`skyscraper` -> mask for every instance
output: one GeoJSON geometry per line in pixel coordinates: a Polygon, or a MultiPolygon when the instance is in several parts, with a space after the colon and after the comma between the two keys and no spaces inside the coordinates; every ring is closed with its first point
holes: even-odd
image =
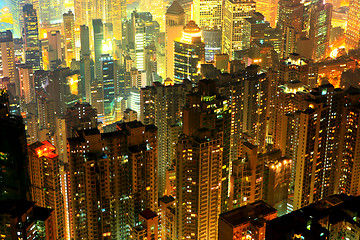
{"type": "Polygon", "coordinates": [[[185,27],[183,28],[182,37],[175,40],[174,45],[174,81],[180,83],[185,79],[187,79],[193,82],[197,82],[200,78],[200,74],[199,72],[201,63],[205,63],[205,45],[201,36],[201,30],[194,21],[189,21],[185,27]]]}
{"type": "Polygon", "coordinates": [[[229,55],[232,60],[232,55],[234,50],[240,50],[244,49],[244,44],[246,44],[243,39],[244,38],[242,33],[243,25],[244,18],[250,17],[251,12],[255,12],[255,2],[250,0],[242,1],[225,0],[223,14],[223,30],[222,45],[222,49],[223,53],[229,54],[229,55]]]}
{"type": "Polygon", "coordinates": [[[194,18],[193,20],[198,23],[198,24],[201,28],[205,27],[216,28],[220,28],[222,27],[223,13],[223,1],[219,0],[212,0],[208,1],[200,0],[194,0],[193,3],[194,18]]]}
{"type": "Polygon", "coordinates": [[[130,236],[131,228],[136,227],[139,220],[139,214],[147,208],[154,212],[158,210],[157,171],[157,154],[156,127],[149,125],[145,126],[138,121],[117,125],[117,131],[102,134],[96,129],[78,131],[77,137],[68,139],[71,187],[72,213],[74,220],[74,238],[85,238],[94,239],[98,237],[126,239],[130,236]],[[93,228],[87,228],[89,223],[93,228]]]}
{"type": "Polygon", "coordinates": [[[349,10],[347,23],[345,35],[345,42],[347,49],[354,49],[359,47],[360,39],[360,3],[355,0],[351,0],[349,6],[349,10]]]}
{"type": "Polygon", "coordinates": [[[74,14],[73,14],[70,9],[69,12],[63,14],[64,35],[65,39],[65,46],[66,64],[69,68],[70,67],[71,61],[76,58],[75,57],[75,36],[74,27],[75,29],[74,20],[74,14]]]}
{"type": "Polygon", "coordinates": [[[153,86],[146,87],[141,89],[140,102],[140,121],[145,124],[153,124],[158,128],[158,132],[157,136],[158,140],[158,160],[159,190],[159,196],[163,195],[165,190],[166,176],[166,170],[170,169],[175,163],[173,153],[176,147],[177,138],[180,133],[181,128],[180,126],[182,107],[185,105],[186,93],[191,90],[191,83],[185,80],[183,84],[167,85],[169,86],[163,85],[157,82],[153,84],[153,86]],[[171,129],[178,129],[178,134],[171,138],[171,129]]]}
{"type": "Polygon", "coordinates": [[[104,112],[105,122],[115,121],[115,84],[117,79],[116,76],[115,60],[108,54],[103,54],[101,57],[102,70],[103,88],[103,96],[104,112]]]}
{"type": "Polygon", "coordinates": [[[93,32],[94,55],[95,69],[95,78],[98,80],[102,80],[102,78],[101,57],[103,48],[102,49],[103,43],[102,43],[104,36],[103,27],[103,23],[101,19],[94,19],[92,20],[93,32]]]}
{"type": "Polygon", "coordinates": [[[24,23],[24,28],[23,32],[24,36],[23,36],[25,48],[25,59],[26,63],[30,65],[34,70],[41,70],[41,50],[39,38],[38,24],[38,20],[36,11],[33,7],[33,5],[28,4],[23,7],[24,23]]]}
{"type": "Polygon", "coordinates": [[[176,209],[177,239],[216,239],[218,232],[218,215],[220,214],[222,185],[222,169],[228,167],[223,164],[223,158],[228,157],[222,153],[225,148],[223,143],[228,141],[223,138],[226,124],[228,116],[228,106],[224,98],[217,94],[215,82],[210,80],[201,80],[199,83],[199,91],[191,94],[187,96],[187,104],[184,109],[183,116],[183,134],[179,140],[177,148],[176,177],[176,209]]]}
{"type": "Polygon", "coordinates": [[[13,37],[12,32],[9,30],[5,32],[0,32],[0,60],[1,58],[0,67],[0,79],[4,77],[10,78],[9,79],[11,83],[15,83],[15,57],[14,48],[13,37]]]}
{"type": "Polygon", "coordinates": [[[29,146],[29,163],[28,167],[31,186],[30,189],[32,201],[35,201],[38,206],[54,209],[54,214],[56,229],[56,239],[64,239],[66,234],[63,196],[61,192],[60,171],[60,162],[58,156],[55,152],[55,148],[48,140],[41,143],[39,142],[34,143],[29,146]]]}
{"type": "Polygon", "coordinates": [[[167,10],[165,16],[166,21],[165,30],[165,48],[166,66],[165,77],[169,77],[170,79],[174,79],[174,40],[181,37],[183,27],[185,24],[185,14],[184,10],[181,6],[178,1],[175,0],[167,10]]]}

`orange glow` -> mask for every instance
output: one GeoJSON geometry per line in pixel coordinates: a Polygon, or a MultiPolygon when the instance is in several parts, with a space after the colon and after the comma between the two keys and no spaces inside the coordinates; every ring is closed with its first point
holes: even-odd
{"type": "Polygon", "coordinates": [[[35,149],[35,151],[38,157],[42,157],[43,156],[47,158],[54,158],[58,156],[55,152],[56,148],[48,141],[46,141],[42,142],[43,145],[35,149]]]}

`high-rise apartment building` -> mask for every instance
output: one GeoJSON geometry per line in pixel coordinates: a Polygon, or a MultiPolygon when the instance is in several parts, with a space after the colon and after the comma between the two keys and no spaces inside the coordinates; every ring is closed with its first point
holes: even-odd
{"type": "Polygon", "coordinates": [[[30,145],[28,149],[29,155],[28,171],[31,185],[30,190],[31,198],[39,207],[50,208],[54,210],[54,216],[56,228],[56,239],[64,239],[66,234],[65,224],[64,201],[61,191],[60,170],[60,164],[58,156],[55,152],[55,147],[48,141],[41,142],[36,142],[30,145]]]}
{"type": "Polygon", "coordinates": [[[0,32],[0,60],[1,58],[0,65],[0,79],[5,77],[9,78],[10,82],[11,83],[15,83],[15,60],[14,45],[12,32],[9,30],[5,32],[0,32]]]}
{"type": "Polygon", "coordinates": [[[20,90],[20,95],[24,102],[25,103],[27,104],[31,102],[35,101],[35,85],[34,80],[33,67],[32,67],[28,65],[22,65],[18,67],[19,72],[20,90]]]}
{"type": "Polygon", "coordinates": [[[180,124],[182,112],[182,107],[185,105],[186,93],[191,91],[191,83],[185,80],[183,84],[167,85],[163,85],[158,82],[154,83],[153,86],[146,87],[141,89],[140,102],[140,121],[145,124],[154,124],[158,129],[158,133],[157,137],[158,141],[158,160],[159,190],[159,197],[164,194],[166,182],[166,170],[171,168],[176,163],[171,161],[174,159],[174,150],[176,147],[177,138],[180,133],[180,124]],[[171,134],[171,129],[177,129],[179,133],[172,136],[171,134]]]}
{"type": "Polygon", "coordinates": [[[229,158],[225,154],[228,140],[226,136],[229,113],[228,105],[225,98],[217,95],[216,82],[209,80],[201,80],[199,83],[199,91],[187,96],[187,104],[184,108],[183,113],[183,133],[178,143],[176,169],[176,222],[177,226],[176,231],[176,238],[181,239],[216,239],[218,232],[218,218],[221,208],[222,183],[226,181],[227,176],[222,176],[222,169],[229,167],[223,164],[223,159],[229,158]]]}
{"type": "Polygon", "coordinates": [[[359,89],[351,88],[346,91],[346,99],[344,111],[342,117],[342,129],[341,134],[342,140],[340,143],[341,147],[338,164],[337,166],[338,172],[336,179],[337,184],[335,192],[343,193],[358,196],[360,192],[360,188],[358,179],[359,177],[358,164],[360,144],[360,129],[359,120],[360,122],[359,113],[360,115],[359,100],[360,94],[359,89]]]}
{"type": "Polygon", "coordinates": [[[77,132],[77,137],[68,139],[71,189],[72,211],[74,230],[74,238],[79,239],[83,238],[92,239],[101,237],[107,239],[116,238],[127,239],[130,235],[132,228],[136,227],[139,222],[139,214],[147,208],[157,213],[158,205],[157,172],[157,131],[153,124],[145,126],[139,122],[135,121],[117,125],[117,131],[100,134],[97,129],[82,130],[77,132]]]}
{"type": "Polygon", "coordinates": [[[174,81],[180,83],[185,79],[195,82],[199,81],[200,75],[200,65],[205,62],[205,44],[203,41],[201,34],[201,30],[198,26],[194,21],[189,21],[185,27],[183,28],[182,37],[175,40],[174,45],[174,81]]]}
{"type": "Polygon", "coordinates": [[[349,6],[349,10],[346,28],[345,37],[345,44],[347,49],[355,49],[359,47],[360,39],[360,3],[355,0],[351,0],[349,6]]]}
{"type": "Polygon", "coordinates": [[[74,19],[74,15],[70,9],[68,13],[64,13],[63,15],[64,35],[63,33],[65,40],[65,50],[66,64],[69,68],[73,59],[75,59],[75,30],[74,32],[75,26],[74,19]]]}
{"type": "Polygon", "coordinates": [[[23,34],[25,53],[25,59],[26,63],[30,65],[34,70],[41,70],[41,48],[39,38],[38,22],[37,13],[33,6],[33,5],[28,4],[23,7],[24,25],[23,34]]]}
{"type": "Polygon", "coordinates": [[[75,105],[71,107],[66,109],[65,117],[66,127],[66,134],[67,138],[73,137],[76,133],[77,130],[82,130],[96,128],[97,126],[97,111],[90,104],[86,103],[76,103],[75,105]]]}
{"type": "Polygon", "coordinates": [[[295,112],[292,116],[288,116],[288,129],[294,129],[293,133],[288,134],[288,147],[294,147],[294,158],[291,159],[293,163],[294,201],[293,209],[295,210],[335,193],[336,183],[335,177],[337,172],[337,165],[340,160],[340,137],[341,115],[344,102],[344,91],[336,89],[331,85],[327,84],[315,89],[309,94],[308,105],[307,109],[295,112]]]}
{"type": "Polygon", "coordinates": [[[228,54],[232,60],[233,58],[232,54],[236,50],[240,50],[244,49],[245,43],[243,39],[244,37],[242,32],[243,30],[243,23],[244,19],[250,17],[251,13],[255,11],[255,7],[256,3],[250,0],[242,1],[225,0],[224,4],[223,15],[223,28],[222,45],[222,49],[223,53],[228,54]]]}
{"type": "Polygon", "coordinates": [[[175,0],[167,10],[165,16],[166,23],[165,28],[165,50],[166,64],[165,77],[169,77],[170,79],[174,79],[174,40],[181,37],[182,31],[185,24],[185,14],[184,10],[181,6],[178,1],[175,0]]]}
{"type": "Polygon", "coordinates": [[[262,199],[263,189],[263,162],[260,162],[258,158],[258,147],[248,142],[243,142],[240,147],[240,156],[238,160],[232,162],[231,187],[231,198],[232,203],[230,204],[232,208],[237,208],[248,204],[262,199]]]}
{"type": "Polygon", "coordinates": [[[223,13],[223,1],[219,0],[212,0],[208,1],[200,0],[194,0],[193,3],[193,9],[194,19],[193,19],[201,28],[205,27],[216,28],[220,28],[222,27],[223,13]]]}

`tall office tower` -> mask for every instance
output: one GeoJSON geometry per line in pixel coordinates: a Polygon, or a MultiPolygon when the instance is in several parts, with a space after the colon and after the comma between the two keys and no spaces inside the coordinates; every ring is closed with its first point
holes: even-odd
{"type": "Polygon", "coordinates": [[[185,78],[193,82],[196,82],[200,80],[200,65],[205,62],[205,44],[201,36],[201,30],[194,21],[189,21],[183,29],[181,38],[177,38],[174,42],[174,82],[181,83],[185,78]]]}
{"type": "Polygon", "coordinates": [[[163,33],[165,25],[165,20],[164,18],[166,10],[166,4],[164,0],[153,0],[149,1],[145,0],[140,0],[139,3],[139,10],[142,12],[150,12],[153,17],[154,21],[158,22],[161,30],[163,33]]]}
{"type": "Polygon", "coordinates": [[[223,5],[222,7],[223,2],[220,0],[212,0],[208,1],[200,0],[194,0],[193,3],[193,10],[194,18],[193,20],[198,23],[198,24],[201,28],[205,27],[216,28],[221,28],[222,26],[223,16],[223,5]]]}
{"type": "Polygon", "coordinates": [[[66,134],[67,138],[73,137],[76,135],[76,131],[79,130],[84,130],[88,129],[97,128],[97,116],[96,109],[93,108],[90,104],[86,103],[76,103],[75,105],[69,108],[68,107],[65,114],[66,130],[66,134]]]}
{"type": "Polygon", "coordinates": [[[156,128],[152,125],[144,126],[139,122],[135,121],[116,126],[118,131],[102,134],[96,129],[78,131],[77,137],[68,139],[71,187],[72,211],[72,216],[80,216],[74,218],[74,238],[80,238],[94,239],[102,236],[106,239],[116,238],[121,239],[127,239],[130,234],[130,228],[136,227],[139,220],[139,214],[147,208],[154,212],[158,210],[157,177],[157,151],[156,128]],[[90,223],[93,228],[88,228],[90,223]],[[119,147],[113,148],[116,144],[119,147]],[[101,188],[101,192],[96,190],[101,188]]]}
{"type": "Polygon", "coordinates": [[[40,26],[45,27],[51,27],[56,26],[62,23],[63,18],[62,17],[63,12],[65,11],[63,2],[54,0],[40,0],[36,1],[32,1],[33,3],[35,2],[39,2],[39,9],[37,9],[39,14],[39,22],[40,26]]]}
{"type": "Polygon", "coordinates": [[[20,201],[9,200],[7,201],[1,201],[0,208],[0,230],[1,234],[4,239],[31,239],[35,236],[39,239],[44,239],[53,240],[57,239],[55,232],[56,228],[54,223],[54,219],[53,210],[37,206],[35,202],[24,201],[26,200],[20,201]]]}
{"type": "Polygon", "coordinates": [[[344,92],[333,87],[331,84],[323,85],[311,92],[310,95],[309,106],[306,110],[293,113],[291,128],[295,130],[292,136],[291,142],[288,144],[289,148],[292,144],[296,145],[295,154],[295,158],[291,159],[293,163],[294,169],[296,169],[294,183],[294,202],[293,209],[295,210],[312,203],[327,196],[334,194],[336,187],[335,175],[337,171],[336,167],[339,161],[340,139],[341,114],[344,101],[344,92]],[[335,119],[334,115],[339,116],[335,119]]]}
{"type": "Polygon", "coordinates": [[[171,138],[171,128],[178,124],[181,119],[182,107],[185,105],[186,93],[191,90],[191,84],[185,80],[183,84],[167,85],[169,86],[163,85],[158,82],[153,83],[153,86],[149,86],[141,89],[140,102],[140,121],[145,124],[154,124],[158,129],[158,156],[159,196],[163,196],[165,191],[166,179],[166,170],[170,169],[175,163],[171,161],[172,157],[172,153],[176,145],[172,142],[175,140],[171,138]]]}
{"type": "Polygon", "coordinates": [[[18,68],[19,70],[20,91],[20,96],[25,101],[23,102],[27,104],[34,101],[35,101],[35,87],[33,69],[31,66],[25,65],[23,65],[18,68]]]}
{"type": "Polygon", "coordinates": [[[26,116],[25,120],[24,118],[26,129],[26,133],[27,143],[30,144],[31,144],[38,141],[39,139],[39,133],[40,129],[39,128],[38,119],[35,114],[29,113],[27,113],[26,116]]]}
{"type": "Polygon", "coordinates": [[[70,65],[73,59],[75,59],[75,33],[74,28],[75,30],[74,21],[74,14],[69,9],[68,13],[64,13],[63,16],[64,33],[65,47],[65,51],[66,63],[67,67],[70,67],[70,65]]]}
{"type": "Polygon", "coordinates": [[[269,113],[269,103],[270,81],[272,80],[269,75],[264,74],[258,74],[258,66],[254,65],[251,65],[245,69],[245,76],[243,80],[242,105],[241,104],[242,109],[241,113],[242,123],[242,132],[252,139],[252,143],[259,146],[258,152],[264,152],[266,143],[266,130],[267,120],[269,113]]]}
{"type": "MultiPolygon", "coordinates": [[[[103,21],[113,27],[113,37],[111,37],[112,40],[114,36],[116,40],[122,41],[122,21],[126,19],[126,1],[124,0],[109,0],[111,1],[107,1],[104,5],[104,12],[102,16],[101,16],[103,21]]],[[[106,37],[105,36],[106,39],[110,39],[110,38],[106,37]]]]}
{"type": "Polygon", "coordinates": [[[277,210],[269,205],[262,201],[257,201],[247,205],[224,213],[219,216],[219,234],[217,239],[222,240],[243,239],[247,239],[260,240],[265,239],[265,234],[267,223],[277,217],[277,210]]]}
{"type": "Polygon", "coordinates": [[[54,209],[54,214],[56,229],[56,239],[65,239],[65,220],[63,196],[61,192],[60,169],[60,164],[58,156],[55,152],[55,148],[48,140],[43,142],[37,142],[32,144],[28,147],[29,157],[28,169],[31,186],[30,188],[31,198],[38,206],[48,208],[54,209]]]}
{"type": "Polygon", "coordinates": [[[24,3],[25,2],[16,0],[12,0],[10,1],[11,5],[10,10],[12,14],[13,24],[13,32],[14,38],[21,38],[23,26],[23,21],[22,8],[24,3]]]}
{"type": "Polygon", "coordinates": [[[93,26],[92,23],[93,23],[92,19],[102,19],[104,15],[102,14],[104,13],[101,8],[101,6],[104,8],[105,4],[98,0],[74,0],[75,25],[78,26],[84,25],[88,26],[92,30],[93,26]]]}
{"type": "Polygon", "coordinates": [[[349,5],[349,9],[347,22],[345,34],[345,41],[346,49],[350,50],[351,49],[355,49],[359,47],[360,45],[360,14],[359,7],[360,9],[360,4],[357,0],[352,0],[349,5]]]}
{"type": "Polygon", "coordinates": [[[256,2],[256,11],[261,13],[265,17],[265,21],[269,22],[270,23],[270,27],[275,28],[277,19],[276,18],[278,9],[278,0],[261,0],[256,2]]]}
{"type": "Polygon", "coordinates": [[[222,49],[223,53],[228,54],[232,60],[234,50],[240,50],[244,49],[244,44],[242,31],[243,29],[243,24],[244,18],[250,17],[251,13],[255,11],[255,7],[256,3],[253,0],[241,1],[225,0],[224,7],[223,17],[224,21],[223,26],[222,49]]]}
{"type": "Polygon", "coordinates": [[[26,166],[27,156],[27,148],[25,128],[22,118],[17,116],[9,115],[9,97],[8,92],[4,89],[0,89],[0,101],[1,105],[0,114],[0,127],[1,131],[0,138],[0,160],[3,170],[0,174],[0,200],[13,199],[19,199],[26,200],[29,196],[29,187],[28,174],[26,166]]]}
{"type": "Polygon", "coordinates": [[[24,25],[23,34],[25,53],[25,59],[26,63],[30,65],[34,70],[41,70],[41,48],[39,39],[38,24],[38,20],[36,12],[32,5],[27,4],[23,7],[24,25]]]}
{"type": "Polygon", "coordinates": [[[258,147],[248,142],[244,142],[240,144],[239,148],[240,155],[238,160],[232,162],[232,166],[231,183],[232,189],[230,189],[231,195],[230,200],[232,201],[230,209],[233,208],[237,208],[262,199],[263,179],[263,162],[260,162],[258,158],[258,147]]]}
{"type": "Polygon", "coordinates": [[[48,51],[48,59],[50,66],[50,70],[54,70],[60,67],[61,67],[63,60],[62,50],[61,43],[61,36],[60,31],[52,31],[47,33],[48,43],[49,46],[48,51]]]}
{"type": "Polygon", "coordinates": [[[104,37],[103,28],[103,23],[101,19],[93,19],[92,21],[93,31],[94,51],[95,72],[95,78],[98,80],[102,80],[102,71],[101,62],[102,48],[103,44],[102,42],[104,37]]]}
{"type": "Polygon", "coordinates": [[[223,165],[223,159],[229,158],[223,152],[230,146],[226,146],[228,139],[223,137],[229,129],[229,107],[225,98],[218,95],[215,82],[211,80],[200,80],[198,87],[198,92],[187,95],[187,104],[184,108],[183,113],[183,134],[179,140],[177,147],[176,178],[176,209],[177,239],[216,239],[218,232],[218,217],[221,207],[221,200],[222,182],[226,182],[226,177],[228,176],[222,176],[222,168],[229,168],[229,166],[223,165]]]}
{"type": "Polygon", "coordinates": [[[336,186],[335,192],[339,193],[343,193],[351,195],[358,196],[360,192],[360,188],[358,180],[359,176],[359,171],[357,171],[360,157],[359,153],[360,145],[360,123],[359,125],[360,117],[359,119],[360,110],[359,101],[360,93],[359,89],[353,88],[349,88],[346,92],[346,102],[343,115],[342,116],[342,128],[341,135],[342,137],[340,154],[337,169],[339,169],[336,179],[338,186],[336,186]]]}
{"type": "Polygon", "coordinates": [[[139,222],[137,226],[133,228],[132,227],[131,239],[137,240],[148,239],[159,239],[158,236],[158,232],[159,228],[158,223],[158,215],[154,212],[149,209],[149,208],[142,211],[139,215],[139,222]]]}
{"type": "Polygon", "coordinates": [[[81,57],[85,56],[86,55],[91,55],[90,48],[90,36],[89,27],[85,25],[81,25],[80,28],[80,53],[81,57]]]}
{"type": "Polygon", "coordinates": [[[221,53],[221,49],[222,45],[221,43],[222,39],[222,32],[221,28],[213,28],[205,27],[203,28],[202,29],[202,36],[204,40],[205,46],[205,61],[214,61],[215,59],[215,55],[221,53]]]}
{"type": "Polygon", "coordinates": [[[5,77],[10,79],[10,83],[15,83],[15,60],[14,45],[12,32],[9,30],[5,32],[0,32],[0,60],[1,58],[0,67],[0,79],[5,77]]]}
{"type": "Polygon", "coordinates": [[[104,112],[105,122],[110,122],[115,120],[115,85],[117,80],[116,75],[115,61],[114,60],[109,54],[104,54],[102,55],[101,56],[102,72],[103,86],[103,96],[104,112]]]}
{"type": "Polygon", "coordinates": [[[91,92],[91,83],[93,82],[94,78],[94,63],[92,59],[91,60],[90,55],[86,55],[81,57],[80,66],[80,75],[81,79],[79,87],[79,93],[84,102],[92,103],[91,92]]]}
{"type": "Polygon", "coordinates": [[[328,57],[329,51],[329,43],[331,27],[332,11],[332,5],[328,3],[326,4],[320,1],[314,3],[312,7],[310,18],[310,26],[309,39],[311,42],[312,50],[312,54],[310,58],[315,62],[322,60],[328,57]]]}
{"type": "Polygon", "coordinates": [[[175,0],[167,10],[165,16],[166,21],[165,30],[165,50],[166,66],[165,77],[169,77],[170,79],[174,79],[174,40],[181,37],[181,33],[183,28],[185,24],[185,14],[184,10],[181,6],[178,1],[175,0]]]}
{"type": "Polygon", "coordinates": [[[297,33],[301,33],[302,31],[303,25],[303,19],[304,5],[299,1],[301,0],[279,0],[278,4],[277,13],[277,20],[276,27],[282,31],[284,30],[286,26],[291,27],[293,27],[297,33]]]}

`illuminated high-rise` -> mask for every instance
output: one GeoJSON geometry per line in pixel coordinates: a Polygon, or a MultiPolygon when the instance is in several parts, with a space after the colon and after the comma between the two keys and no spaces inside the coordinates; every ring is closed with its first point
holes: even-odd
{"type": "Polygon", "coordinates": [[[240,50],[244,49],[245,43],[243,39],[244,37],[242,32],[244,24],[243,23],[244,19],[250,17],[252,12],[254,12],[256,3],[254,1],[250,0],[243,1],[225,0],[223,14],[223,28],[222,45],[222,49],[223,53],[228,54],[232,60],[232,55],[234,50],[240,50]]]}
{"type": "Polygon", "coordinates": [[[94,19],[92,20],[93,32],[93,36],[94,52],[95,72],[95,78],[98,80],[100,80],[102,76],[101,62],[101,58],[103,47],[104,34],[103,29],[103,23],[101,19],[94,19]]]}
{"type": "Polygon", "coordinates": [[[166,64],[165,77],[169,77],[170,79],[174,79],[174,40],[181,37],[182,31],[185,24],[185,14],[184,10],[181,6],[178,1],[175,0],[167,10],[165,16],[166,21],[165,30],[165,52],[166,64]]]}
{"type": "Polygon", "coordinates": [[[355,49],[359,47],[360,45],[360,2],[356,0],[351,0],[349,6],[349,10],[346,28],[345,36],[345,40],[346,48],[350,50],[351,49],[355,49]]]}
{"type": "Polygon", "coordinates": [[[20,95],[23,101],[27,104],[33,101],[35,101],[35,89],[34,76],[33,69],[31,66],[23,65],[18,68],[19,70],[20,91],[20,95]]]}
{"type": "Polygon", "coordinates": [[[31,195],[31,199],[36,202],[37,205],[42,207],[54,209],[54,215],[56,227],[56,239],[64,239],[66,234],[65,225],[63,196],[61,192],[60,171],[60,162],[58,156],[55,152],[55,148],[48,140],[41,143],[39,142],[34,143],[29,146],[29,163],[28,167],[31,186],[30,189],[31,195]]]}
{"type": "Polygon", "coordinates": [[[63,14],[64,35],[65,41],[65,50],[66,64],[69,68],[73,59],[75,59],[75,36],[74,27],[75,29],[74,22],[74,14],[73,14],[70,9],[69,12],[63,14]]]}
{"type": "Polygon", "coordinates": [[[41,50],[39,38],[38,24],[38,20],[36,11],[33,7],[33,5],[28,4],[23,7],[24,23],[23,37],[24,41],[25,55],[25,59],[26,63],[30,65],[34,70],[41,70],[41,50]]]}
{"type": "Polygon", "coordinates": [[[5,77],[9,78],[10,82],[13,83],[15,82],[15,59],[14,48],[13,37],[12,32],[9,30],[5,32],[0,32],[0,60],[1,58],[0,65],[0,79],[5,77]]]}
{"type": "Polygon", "coordinates": [[[226,151],[225,142],[227,142],[226,135],[226,125],[229,115],[227,102],[224,97],[218,95],[215,82],[211,80],[201,80],[199,83],[199,91],[188,95],[187,98],[187,104],[184,108],[183,113],[183,134],[180,138],[177,147],[176,178],[176,229],[177,239],[217,239],[218,231],[218,216],[221,210],[222,179],[227,176],[222,176],[222,169],[228,166],[223,165],[223,161],[227,156],[222,152],[226,151]]]}
{"type": "Polygon", "coordinates": [[[139,8],[141,12],[150,12],[153,17],[154,21],[158,22],[160,26],[161,31],[164,31],[165,23],[165,16],[166,8],[165,1],[163,0],[140,0],[139,3],[139,8]]]}
{"type": "Polygon", "coordinates": [[[265,21],[269,22],[271,27],[275,27],[276,25],[276,19],[278,4],[278,0],[260,0],[256,1],[256,11],[259,12],[264,15],[265,19],[265,21]]]}
{"type": "Polygon", "coordinates": [[[40,26],[45,27],[50,27],[55,26],[62,23],[62,15],[64,11],[64,2],[55,0],[38,0],[36,1],[32,1],[33,3],[38,2],[39,6],[38,12],[39,16],[39,22],[40,26]]]}
{"type": "Polygon", "coordinates": [[[105,121],[114,121],[115,119],[115,93],[116,73],[115,62],[113,58],[108,54],[103,54],[101,57],[102,70],[103,88],[103,95],[104,113],[105,121]]]}
{"type": "Polygon", "coordinates": [[[174,45],[174,81],[180,83],[185,79],[195,82],[199,81],[200,75],[200,65],[205,62],[205,44],[201,36],[201,30],[194,21],[189,21],[185,27],[183,28],[182,37],[175,40],[174,45]]]}
{"type": "Polygon", "coordinates": [[[90,239],[129,239],[131,228],[136,227],[139,222],[139,214],[147,208],[154,212],[158,210],[157,172],[157,152],[156,127],[149,125],[145,126],[138,121],[117,125],[117,131],[100,134],[97,129],[82,130],[77,132],[77,136],[68,139],[69,153],[71,191],[74,238],[79,239],[83,238],[90,239]],[[92,227],[88,228],[89,223],[92,227]]]}
{"type": "Polygon", "coordinates": [[[222,13],[223,15],[223,1],[221,0],[194,0],[193,3],[194,19],[193,19],[201,28],[206,27],[215,28],[213,27],[220,28],[222,27],[223,18],[222,13]]]}
{"type": "Polygon", "coordinates": [[[166,170],[170,169],[176,162],[172,162],[178,134],[180,134],[181,128],[178,123],[181,119],[182,107],[185,105],[186,93],[191,90],[191,83],[185,80],[183,84],[167,85],[163,85],[157,82],[150,86],[141,89],[140,102],[140,121],[145,124],[154,124],[158,129],[158,164],[159,186],[159,196],[163,196],[165,191],[166,179],[166,170]],[[177,128],[178,132],[175,139],[171,137],[171,130],[175,130],[177,128]]]}

